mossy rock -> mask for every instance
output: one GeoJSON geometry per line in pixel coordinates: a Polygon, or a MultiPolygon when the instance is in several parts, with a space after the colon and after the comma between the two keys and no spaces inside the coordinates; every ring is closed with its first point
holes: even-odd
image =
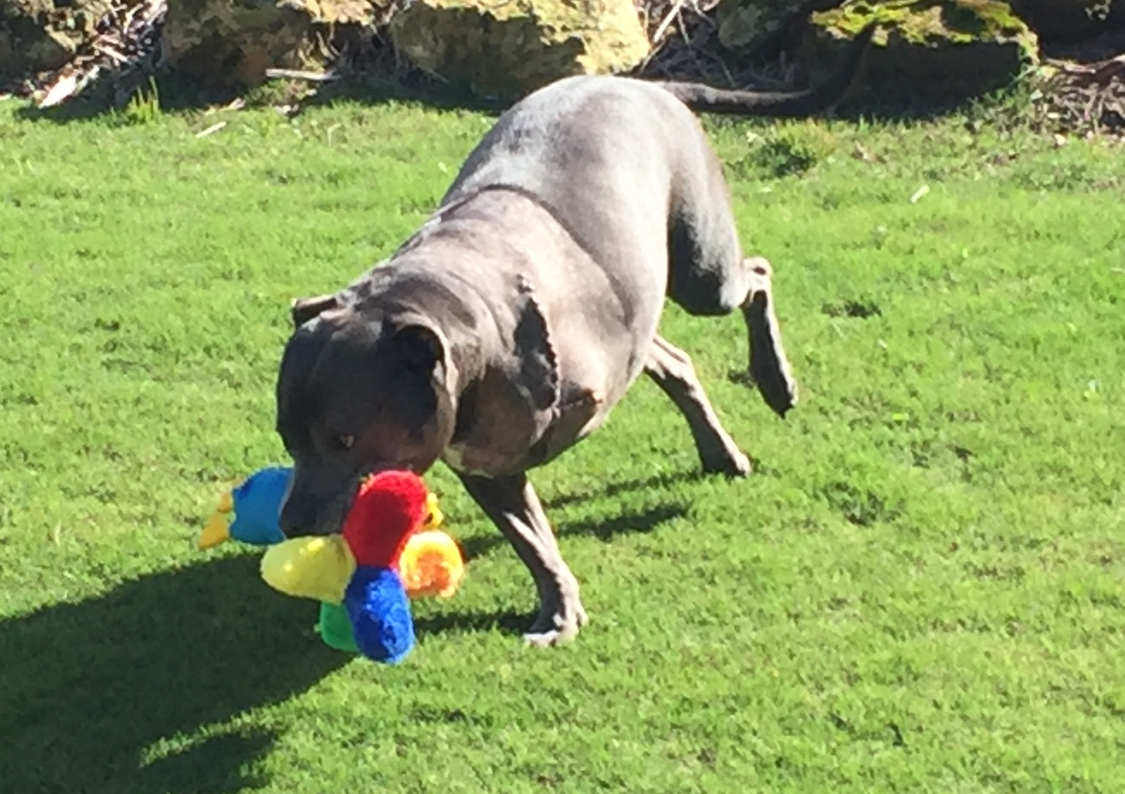
{"type": "Polygon", "coordinates": [[[479,95],[516,98],[557,79],[577,74],[616,73],[632,70],[649,54],[650,46],[632,0],[606,0],[595,3],[577,3],[572,0],[513,0],[501,4],[490,0],[415,0],[393,18],[391,28],[393,41],[418,67],[456,85],[466,86],[479,95]]]}
{"type": "Polygon", "coordinates": [[[839,8],[811,15],[812,29],[805,43],[811,62],[830,64],[836,52],[871,22],[879,25],[870,51],[851,97],[865,103],[948,104],[979,96],[1008,84],[1026,68],[1038,62],[1037,37],[1006,3],[993,0],[852,0],[839,8]]]}
{"type": "Polygon", "coordinates": [[[168,0],[168,10],[164,25],[164,46],[168,61],[173,67],[209,86],[224,87],[255,87],[263,82],[267,68],[319,68],[328,55],[318,44],[317,38],[330,37],[339,26],[365,27],[373,23],[376,9],[385,5],[385,0],[168,0]]]}

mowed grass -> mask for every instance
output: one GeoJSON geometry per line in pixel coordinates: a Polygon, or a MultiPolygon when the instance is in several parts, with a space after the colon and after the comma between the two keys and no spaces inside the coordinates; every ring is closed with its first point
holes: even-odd
{"type": "Polygon", "coordinates": [[[1052,142],[951,121],[922,125],[708,123],[729,172],[746,247],[774,262],[778,310],[801,389],[801,405],[782,423],[740,379],[747,353],[740,320],[665,315],[664,334],[689,351],[727,427],[759,465],[746,481],[701,477],[686,425],[651,383],[640,381],[600,434],[534,475],[593,620],[573,646],[547,651],[524,648],[518,636],[534,606],[530,577],[444,467],[427,476],[470,558],[468,579],[453,600],[416,603],[420,644],[402,667],[385,668],[326,649],[310,631],[317,606],[271,592],[257,577],[254,549],[194,550],[195,535],[230,481],[285,457],[273,429],[273,383],[292,297],[335,289],[393,250],[426,216],[491,118],[404,105],[319,107],[287,122],[271,110],[166,116],[148,124],[28,121],[10,101],[0,104],[0,783],[4,794],[318,792],[1119,792],[1125,790],[1125,244],[1125,161],[1118,146],[1052,142]],[[219,133],[195,137],[218,119],[229,122],[219,133]]]}

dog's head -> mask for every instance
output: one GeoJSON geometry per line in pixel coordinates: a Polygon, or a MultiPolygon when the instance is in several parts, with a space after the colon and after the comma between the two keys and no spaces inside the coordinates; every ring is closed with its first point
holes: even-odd
{"type": "Polygon", "coordinates": [[[286,535],[321,535],[339,532],[362,479],[370,473],[391,468],[409,469],[421,474],[437,460],[453,431],[452,400],[448,386],[452,374],[447,345],[441,331],[422,316],[391,316],[375,307],[348,306],[335,295],[298,301],[292,306],[295,330],[284,351],[277,380],[277,430],[295,465],[279,520],[286,535]]]}

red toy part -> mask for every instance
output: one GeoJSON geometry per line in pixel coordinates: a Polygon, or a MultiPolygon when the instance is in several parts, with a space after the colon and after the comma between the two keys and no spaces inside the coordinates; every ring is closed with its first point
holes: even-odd
{"type": "Polygon", "coordinates": [[[397,569],[399,558],[411,534],[421,527],[428,514],[427,489],[421,478],[411,471],[382,471],[363,483],[344,525],[343,535],[358,565],[397,569]]]}

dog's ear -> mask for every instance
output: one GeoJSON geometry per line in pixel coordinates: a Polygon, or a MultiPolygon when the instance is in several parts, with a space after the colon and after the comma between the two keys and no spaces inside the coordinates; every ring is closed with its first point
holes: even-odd
{"type": "Polygon", "coordinates": [[[768,261],[760,257],[754,257],[745,261],[750,273],[750,291],[743,309],[749,330],[750,344],[750,373],[766,403],[778,414],[783,417],[797,402],[797,386],[783,347],[779,324],[775,315],[772,288],[772,269],[768,261]]]}
{"type": "Polygon", "coordinates": [[[384,322],[376,350],[380,363],[379,374],[392,380],[381,388],[385,402],[390,409],[394,420],[407,430],[412,441],[422,445],[432,453],[426,464],[430,466],[453,436],[457,420],[456,371],[450,343],[443,332],[428,317],[400,317],[391,322],[384,322]]]}
{"type": "Polygon", "coordinates": [[[291,314],[295,329],[299,328],[305,323],[327,310],[339,308],[341,302],[338,294],[328,294],[309,298],[295,299],[291,304],[291,314]]]}
{"type": "Polygon", "coordinates": [[[407,321],[396,324],[388,341],[396,363],[408,372],[421,378],[435,381],[447,388],[452,371],[452,367],[447,341],[440,331],[428,323],[407,321]]]}

